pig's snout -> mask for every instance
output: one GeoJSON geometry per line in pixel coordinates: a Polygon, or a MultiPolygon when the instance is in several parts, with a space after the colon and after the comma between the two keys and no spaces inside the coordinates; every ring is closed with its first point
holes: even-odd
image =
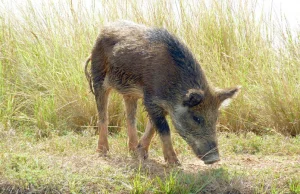
{"type": "Polygon", "coordinates": [[[216,162],[220,161],[220,158],[218,153],[214,154],[212,154],[207,157],[204,157],[203,160],[205,164],[212,164],[216,162]]]}
{"type": "Polygon", "coordinates": [[[209,153],[204,156],[200,157],[200,159],[204,161],[205,164],[212,164],[216,162],[220,161],[220,157],[218,152],[217,150],[213,152],[211,152],[209,153]]]}

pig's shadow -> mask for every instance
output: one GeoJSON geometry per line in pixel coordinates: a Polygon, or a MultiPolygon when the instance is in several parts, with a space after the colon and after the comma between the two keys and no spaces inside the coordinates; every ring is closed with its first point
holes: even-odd
{"type": "Polygon", "coordinates": [[[196,164],[183,164],[179,166],[172,165],[168,165],[161,159],[156,159],[150,158],[141,163],[136,159],[128,157],[115,157],[113,160],[116,165],[122,167],[125,165],[130,169],[134,171],[135,176],[142,176],[152,180],[151,183],[141,181],[140,186],[151,189],[151,185],[159,185],[159,187],[166,187],[161,190],[167,189],[171,189],[172,193],[228,193],[226,194],[234,193],[254,193],[248,188],[244,186],[247,181],[240,178],[233,178],[229,177],[229,173],[226,169],[219,165],[213,167],[196,164]]]}

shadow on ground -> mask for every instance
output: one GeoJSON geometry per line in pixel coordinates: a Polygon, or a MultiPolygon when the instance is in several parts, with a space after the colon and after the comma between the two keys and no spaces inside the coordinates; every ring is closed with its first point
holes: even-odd
{"type": "MultiPolygon", "coordinates": [[[[254,193],[244,184],[248,183],[240,177],[234,177],[230,176],[228,170],[219,164],[210,166],[205,166],[200,160],[186,160],[190,163],[183,163],[179,166],[172,166],[166,165],[162,158],[149,159],[141,163],[136,159],[129,156],[114,154],[107,157],[99,157],[97,154],[88,156],[84,155],[80,156],[76,155],[65,157],[53,158],[54,163],[48,166],[51,172],[51,165],[56,166],[55,168],[61,171],[66,171],[73,176],[82,176],[91,175],[93,181],[90,181],[90,176],[86,179],[79,179],[78,186],[80,189],[74,193],[99,193],[103,187],[106,191],[116,193],[219,193],[233,194],[242,193],[254,193]],[[97,177],[101,173],[105,172],[106,166],[115,170],[111,173],[119,172],[131,174],[126,181],[123,177],[118,180],[118,176],[107,173],[103,174],[111,179],[117,179],[115,182],[101,183],[97,177]],[[118,186],[122,189],[115,190],[114,186],[118,186]],[[114,185],[117,183],[123,183],[119,185],[114,185]]],[[[52,184],[46,183],[42,180],[37,184],[32,184],[26,180],[15,181],[13,182],[5,181],[0,179],[0,193],[71,193],[69,185],[71,181],[75,181],[71,178],[69,179],[63,176],[61,181],[52,184]]]]}
{"type": "Polygon", "coordinates": [[[197,159],[193,160],[189,160],[188,164],[183,162],[181,165],[167,165],[162,158],[152,159],[153,158],[148,159],[141,163],[136,159],[128,157],[116,157],[112,158],[105,158],[113,165],[121,168],[125,165],[136,173],[133,179],[133,186],[132,193],[207,193],[218,194],[222,193],[227,194],[250,193],[254,193],[254,190],[251,189],[249,180],[244,180],[244,178],[238,176],[234,177],[230,177],[228,170],[220,164],[212,165],[208,166],[203,164],[203,162],[197,159]]]}

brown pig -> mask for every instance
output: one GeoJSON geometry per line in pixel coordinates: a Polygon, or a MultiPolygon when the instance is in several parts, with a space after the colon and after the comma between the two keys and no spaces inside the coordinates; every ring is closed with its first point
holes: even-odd
{"type": "Polygon", "coordinates": [[[165,116],[169,114],[178,133],[191,147],[196,155],[207,164],[211,164],[220,160],[216,132],[216,127],[219,108],[224,101],[235,96],[241,88],[237,87],[222,90],[211,88],[201,67],[189,49],[177,38],[165,29],[153,28],[127,21],[119,21],[103,27],[92,50],[91,55],[86,63],[85,72],[96,100],[99,119],[98,124],[99,132],[98,151],[104,154],[109,150],[107,137],[108,133],[108,122],[107,109],[109,92],[114,89],[123,95],[126,107],[129,142],[129,149],[138,153],[140,159],[147,159],[148,151],[151,140],[156,131],[159,135],[162,142],[162,147],[165,160],[169,163],[179,163],[171,142],[170,129],[165,116]],[[141,97],[149,117],[145,132],[139,142],[136,127],[136,115],[137,101],[141,97]],[[88,71],[88,62],[91,61],[91,67],[88,71]]]}

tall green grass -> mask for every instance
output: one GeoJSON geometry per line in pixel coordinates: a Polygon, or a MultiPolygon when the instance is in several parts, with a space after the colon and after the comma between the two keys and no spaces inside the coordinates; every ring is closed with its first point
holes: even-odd
{"type": "MultiPolygon", "coordinates": [[[[288,135],[296,135],[300,133],[300,41],[300,33],[293,34],[291,28],[283,21],[278,21],[270,15],[260,14],[254,10],[259,7],[248,1],[213,1],[209,4],[196,1],[96,1],[87,6],[84,1],[65,1],[57,4],[45,1],[37,6],[35,1],[28,0],[19,5],[0,0],[0,121],[3,128],[21,128],[28,126],[35,128],[37,132],[47,135],[49,130],[83,130],[85,126],[94,126],[97,119],[96,106],[83,72],[83,65],[103,24],[120,19],[126,19],[152,26],[164,27],[180,37],[188,46],[199,60],[213,86],[224,87],[239,85],[243,86],[242,92],[229,107],[222,111],[220,119],[220,130],[239,132],[252,131],[259,133],[278,132],[288,135]]],[[[109,113],[111,130],[115,129],[120,130],[124,125],[124,110],[121,97],[113,93],[110,103],[109,113]]],[[[146,121],[146,113],[140,108],[138,118],[138,128],[143,131],[146,121]]]]}

